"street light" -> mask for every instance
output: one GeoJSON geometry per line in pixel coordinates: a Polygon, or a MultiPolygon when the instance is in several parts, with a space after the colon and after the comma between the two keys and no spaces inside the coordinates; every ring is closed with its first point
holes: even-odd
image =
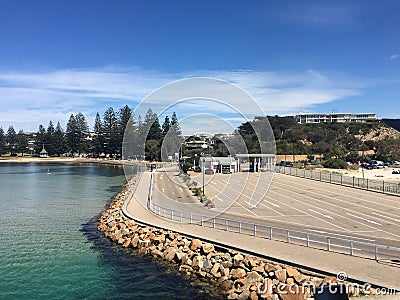
{"type": "Polygon", "coordinates": [[[205,195],[204,189],[205,185],[204,175],[205,171],[205,158],[204,155],[201,159],[202,163],[202,191],[204,197],[205,195]]]}

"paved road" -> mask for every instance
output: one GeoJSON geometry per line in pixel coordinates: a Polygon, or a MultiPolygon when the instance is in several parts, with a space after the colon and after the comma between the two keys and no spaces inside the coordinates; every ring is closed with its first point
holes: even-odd
{"type": "MultiPolygon", "coordinates": [[[[392,288],[400,289],[400,270],[398,266],[388,264],[371,260],[332,252],[328,252],[311,248],[279,242],[257,237],[216,229],[205,228],[194,224],[185,224],[166,220],[155,215],[146,209],[148,190],[149,192],[150,178],[149,173],[144,173],[138,184],[133,197],[128,200],[124,209],[125,213],[132,218],[150,225],[165,228],[179,232],[186,235],[193,236],[213,242],[221,243],[230,247],[234,247],[257,254],[273,258],[277,260],[281,260],[293,265],[299,265],[334,274],[345,271],[350,279],[371,283],[392,288]]],[[[182,204],[176,201],[172,201],[178,206],[184,207],[189,206],[198,206],[189,204],[182,204]]]]}

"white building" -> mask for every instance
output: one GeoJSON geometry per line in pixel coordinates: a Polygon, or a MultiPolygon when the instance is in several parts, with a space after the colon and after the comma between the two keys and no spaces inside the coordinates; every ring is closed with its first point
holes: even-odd
{"type": "Polygon", "coordinates": [[[330,114],[314,114],[310,113],[304,114],[299,114],[295,116],[296,121],[301,124],[314,123],[345,123],[352,122],[363,123],[369,121],[374,121],[377,119],[375,113],[362,113],[358,114],[346,113],[340,113],[334,112],[330,114]]]}
{"type": "Polygon", "coordinates": [[[204,156],[206,157],[201,157],[199,161],[200,165],[200,167],[203,172],[208,169],[212,169],[215,173],[232,173],[237,172],[237,160],[233,157],[218,157],[204,156]]]}

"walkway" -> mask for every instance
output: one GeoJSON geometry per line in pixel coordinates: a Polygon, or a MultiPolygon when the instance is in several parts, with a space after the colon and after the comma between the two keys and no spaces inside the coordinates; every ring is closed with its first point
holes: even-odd
{"type": "Polygon", "coordinates": [[[163,219],[155,215],[146,209],[147,200],[150,183],[150,178],[148,173],[144,173],[137,185],[135,192],[132,198],[128,200],[124,207],[124,211],[126,215],[135,220],[153,226],[168,229],[185,235],[194,237],[216,243],[225,245],[230,248],[234,248],[280,262],[285,262],[290,265],[327,273],[334,275],[340,272],[345,272],[349,279],[363,283],[368,283],[389,288],[394,288],[400,291],[400,267],[397,267],[372,260],[319,250],[251,236],[227,231],[209,228],[205,229],[198,225],[175,222],[163,219]]]}

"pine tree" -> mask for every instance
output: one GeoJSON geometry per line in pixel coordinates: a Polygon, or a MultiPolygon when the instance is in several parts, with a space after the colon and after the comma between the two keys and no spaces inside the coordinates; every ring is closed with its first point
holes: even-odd
{"type": "Polygon", "coordinates": [[[43,147],[43,146],[47,146],[45,145],[46,137],[46,131],[43,125],[39,125],[39,129],[36,135],[34,146],[35,144],[34,150],[35,154],[39,154],[43,147]]]}
{"type": "Polygon", "coordinates": [[[46,149],[49,155],[51,155],[55,154],[54,147],[54,139],[55,129],[53,124],[51,120],[49,123],[45,137],[45,141],[46,149]]]}
{"type": "Polygon", "coordinates": [[[6,140],[3,128],[1,126],[0,128],[0,156],[6,153],[6,140]]]}
{"type": "Polygon", "coordinates": [[[163,135],[166,135],[168,132],[171,126],[171,124],[170,120],[168,116],[166,116],[164,120],[164,122],[162,126],[162,129],[163,135]]]}
{"type": "Polygon", "coordinates": [[[157,114],[152,111],[150,107],[147,112],[145,117],[144,124],[145,127],[148,132],[146,139],[147,140],[155,140],[159,141],[162,137],[162,131],[157,114]]]}
{"type": "Polygon", "coordinates": [[[99,113],[97,113],[95,118],[94,129],[93,144],[93,148],[94,156],[97,157],[104,151],[104,143],[103,130],[103,126],[99,113]]]}
{"type": "Polygon", "coordinates": [[[118,142],[119,138],[118,133],[118,126],[117,117],[112,107],[109,107],[103,116],[103,129],[102,129],[104,140],[104,149],[105,153],[111,155],[109,156],[113,156],[117,152],[118,146],[118,142]]]}
{"type": "Polygon", "coordinates": [[[72,113],[67,124],[66,135],[67,140],[67,144],[71,153],[72,154],[76,153],[80,154],[87,151],[87,143],[86,139],[87,135],[88,127],[85,116],[81,113],[77,113],[75,117],[72,113]]]}
{"type": "Polygon", "coordinates": [[[72,154],[76,153],[79,149],[79,145],[78,126],[74,114],[71,114],[69,119],[67,123],[66,132],[67,143],[69,150],[72,154]]]}
{"type": "Polygon", "coordinates": [[[155,113],[149,108],[146,114],[143,126],[145,132],[148,132],[146,137],[145,150],[145,155],[147,160],[160,160],[161,152],[162,130],[156,113],[155,113]]]}
{"type": "Polygon", "coordinates": [[[16,149],[17,137],[15,130],[11,125],[8,129],[6,137],[6,141],[8,150],[11,154],[14,154],[16,149]]]}
{"type": "Polygon", "coordinates": [[[128,107],[130,106],[126,105],[119,111],[119,118],[118,122],[120,127],[120,133],[123,135],[125,132],[125,130],[128,125],[128,124],[132,117],[132,110],[128,107]]]}
{"type": "Polygon", "coordinates": [[[117,150],[122,151],[123,143],[125,134],[127,135],[125,139],[130,140],[134,137],[133,136],[135,128],[135,123],[133,118],[132,111],[129,107],[128,105],[125,105],[119,112],[118,126],[119,130],[118,148],[119,149],[117,150]]]}
{"type": "Polygon", "coordinates": [[[79,155],[83,152],[87,152],[88,148],[88,143],[87,139],[89,128],[87,123],[86,118],[82,113],[78,113],[75,117],[78,128],[79,146],[79,155]]]}
{"type": "Polygon", "coordinates": [[[65,153],[66,152],[65,145],[65,138],[63,130],[59,122],[58,122],[55,129],[53,139],[53,148],[54,154],[58,155],[59,156],[65,153]]]}
{"type": "Polygon", "coordinates": [[[162,145],[161,155],[162,157],[162,161],[166,161],[170,158],[174,158],[176,153],[179,153],[180,148],[184,140],[178,120],[177,116],[175,112],[173,112],[171,119],[171,125],[164,138],[162,145]]]}
{"type": "Polygon", "coordinates": [[[28,142],[27,138],[24,133],[23,130],[20,130],[17,135],[16,138],[16,149],[17,153],[21,153],[22,156],[24,156],[24,154],[28,148],[28,142]]]}

